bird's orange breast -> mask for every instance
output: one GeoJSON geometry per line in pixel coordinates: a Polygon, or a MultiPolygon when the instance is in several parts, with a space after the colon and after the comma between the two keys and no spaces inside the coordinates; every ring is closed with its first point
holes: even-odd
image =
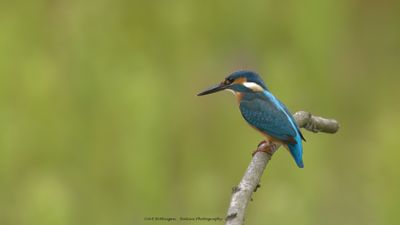
{"type": "Polygon", "coordinates": [[[260,130],[256,127],[252,125],[249,124],[250,126],[263,135],[266,139],[267,140],[271,142],[283,145],[285,145],[285,143],[281,140],[275,138],[260,130]]]}
{"type": "Polygon", "coordinates": [[[243,93],[239,92],[235,92],[235,95],[238,103],[240,104],[241,101],[243,97],[243,93]]]}

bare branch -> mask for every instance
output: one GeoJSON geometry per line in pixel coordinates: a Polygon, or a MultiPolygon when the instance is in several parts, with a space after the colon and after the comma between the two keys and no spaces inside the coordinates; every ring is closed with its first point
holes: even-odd
{"type": "MultiPolygon", "coordinates": [[[[267,154],[263,152],[257,152],[252,159],[239,185],[234,188],[226,219],[226,225],[244,225],[245,212],[253,192],[259,187],[259,183],[264,170],[273,153],[267,154]]],[[[321,117],[315,116],[308,112],[300,111],[294,114],[296,121],[300,127],[315,133],[319,132],[330,133],[334,133],[338,131],[339,125],[337,121],[333,119],[326,119],[321,117]]],[[[259,148],[264,148],[265,146],[260,145],[259,148]]]]}
{"type": "Polygon", "coordinates": [[[320,132],[329,133],[333,133],[337,132],[339,128],[339,124],[336,120],[332,119],[328,119],[317,116],[313,116],[311,113],[303,111],[299,111],[294,114],[294,118],[295,118],[297,123],[300,127],[315,133],[320,132]]]}

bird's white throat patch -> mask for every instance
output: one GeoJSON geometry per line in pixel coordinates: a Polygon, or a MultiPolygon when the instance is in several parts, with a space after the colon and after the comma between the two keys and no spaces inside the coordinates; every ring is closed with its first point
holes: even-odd
{"type": "Polygon", "coordinates": [[[237,92],[233,90],[229,89],[224,89],[232,93],[236,98],[239,104],[240,104],[240,102],[243,96],[243,93],[237,92]]]}
{"type": "Polygon", "coordinates": [[[256,83],[252,82],[244,82],[243,85],[248,88],[254,90],[252,91],[261,92],[259,91],[264,91],[264,90],[261,86],[256,83]]]}
{"type": "Polygon", "coordinates": [[[236,92],[230,89],[224,89],[230,92],[234,95],[236,96],[236,92]]]}

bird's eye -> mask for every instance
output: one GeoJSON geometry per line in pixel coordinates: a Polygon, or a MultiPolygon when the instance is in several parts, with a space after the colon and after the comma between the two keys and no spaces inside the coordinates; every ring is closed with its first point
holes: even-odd
{"type": "Polygon", "coordinates": [[[228,78],[224,80],[226,81],[223,83],[228,84],[234,83],[233,82],[234,80],[232,78],[228,78]]]}

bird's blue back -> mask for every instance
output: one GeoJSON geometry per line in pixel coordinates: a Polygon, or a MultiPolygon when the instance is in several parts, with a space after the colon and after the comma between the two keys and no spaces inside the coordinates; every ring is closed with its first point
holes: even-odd
{"type": "Polygon", "coordinates": [[[262,132],[276,139],[281,141],[287,145],[291,154],[299,167],[302,168],[304,167],[302,159],[302,139],[304,139],[293,117],[285,105],[272,95],[267,89],[262,92],[244,93],[240,102],[240,108],[242,115],[247,122],[262,132]]]}

